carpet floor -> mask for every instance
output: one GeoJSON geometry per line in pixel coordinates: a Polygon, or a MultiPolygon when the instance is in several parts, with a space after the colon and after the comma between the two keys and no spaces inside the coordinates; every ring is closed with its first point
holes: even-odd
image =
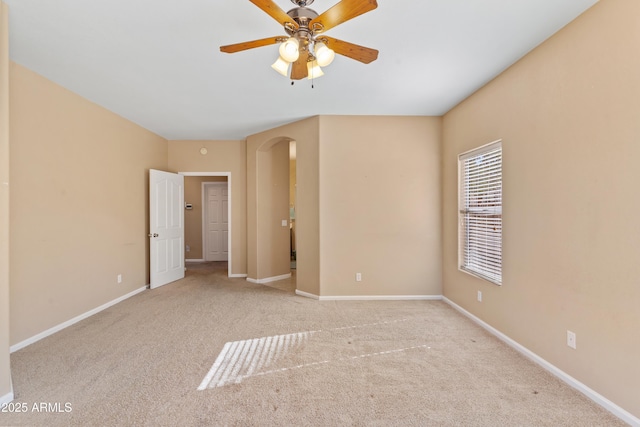
{"type": "Polygon", "coordinates": [[[626,424],[523,357],[441,301],[316,301],[294,295],[294,280],[271,287],[228,278],[222,263],[189,267],[185,279],[154,290],[148,290],[12,354],[11,358],[15,396],[13,410],[24,408],[24,412],[0,413],[1,426],[472,426],[621,426],[626,424]]]}

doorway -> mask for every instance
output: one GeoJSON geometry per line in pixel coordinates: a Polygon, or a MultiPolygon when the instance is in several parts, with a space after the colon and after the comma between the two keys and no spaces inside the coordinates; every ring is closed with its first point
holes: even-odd
{"type": "Polygon", "coordinates": [[[206,202],[205,197],[205,187],[209,184],[216,184],[220,187],[224,188],[226,199],[217,213],[220,224],[219,230],[222,234],[217,241],[221,250],[224,254],[225,260],[216,260],[217,264],[226,261],[228,277],[240,277],[232,273],[233,253],[232,236],[233,232],[232,217],[232,177],[230,172],[178,172],[185,177],[185,261],[191,265],[207,261],[205,232],[207,219],[205,215],[206,202]],[[197,224],[188,228],[187,224],[197,224]]]}
{"type": "Polygon", "coordinates": [[[297,187],[296,176],[297,172],[296,167],[296,140],[289,141],[289,209],[290,231],[290,264],[291,270],[295,270],[297,266],[296,227],[296,203],[297,187]]]}

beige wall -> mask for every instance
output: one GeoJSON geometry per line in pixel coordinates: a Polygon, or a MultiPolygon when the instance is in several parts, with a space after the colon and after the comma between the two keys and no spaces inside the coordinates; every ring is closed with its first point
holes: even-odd
{"type": "Polygon", "coordinates": [[[9,311],[9,188],[9,154],[9,80],[8,7],[0,1],[0,401],[8,399],[12,392],[9,354],[10,340],[9,311]]]}
{"type": "Polygon", "coordinates": [[[640,330],[640,285],[640,231],[637,218],[640,207],[638,194],[640,146],[640,3],[636,0],[603,0],[444,117],[443,195],[444,247],[444,295],[634,415],[640,417],[640,330]],[[503,286],[498,287],[457,270],[457,154],[500,138],[503,142],[504,186],[503,286]],[[566,330],[577,333],[577,351],[566,346],[566,330]],[[476,291],[484,291],[482,304],[476,301],[476,291]]]}
{"type": "Polygon", "coordinates": [[[10,267],[11,271],[10,308],[11,343],[15,344],[148,284],[148,168],[167,169],[167,141],[160,137],[88,101],[17,64],[11,63],[10,90],[11,184],[10,267]],[[119,285],[116,279],[121,273],[124,279],[119,285]]]}
{"type": "Polygon", "coordinates": [[[319,247],[319,117],[314,117],[297,122],[247,137],[247,234],[248,248],[247,257],[249,278],[258,278],[258,261],[267,255],[257,253],[259,232],[258,225],[257,204],[258,196],[257,152],[281,141],[296,140],[297,162],[297,179],[296,222],[298,259],[297,264],[297,290],[318,296],[320,290],[319,247]]]}
{"type": "Polygon", "coordinates": [[[229,172],[231,176],[231,197],[232,201],[231,236],[231,275],[247,275],[247,212],[246,183],[246,145],[244,141],[169,141],[168,156],[168,165],[170,170],[174,172],[200,172],[205,173],[218,172],[229,172]],[[204,156],[200,152],[200,148],[205,148],[209,151],[204,156]]]}
{"type": "Polygon", "coordinates": [[[203,259],[202,222],[203,209],[202,200],[202,183],[207,182],[226,182],[227,178],[223,176],[215,177],[187,176],[184,179],[184,187],[185,203],[190,203],[194,207],[190,210],[185,210],[185,246],[189,246],[189,251],[185,251],[185,258],[188,260],[199,260],[203,259]]]}
{"type": "Polygon", "coordinates": [[[275,144],[295,140],[297,155],[297,289],[318,296],[397,295],[441,295],[440,163],[441,119],[425,117],[367,117],[319,116],[249,137],[247,141],[249,266],[249,277],[264,278],[260,273],[264,262],[276,263],[268,255],[269,246],[261,247],[261,233],[267,235],[267,224],[275,223],[276,213],[265,223],[265,205],[271,212],[277,208],[266,204],[262,197],[272,185],[262,178],[260,158],[275,144]],[[363,282],[355,282],[355,272],[363,273],[363,282]],[[253,245],[258,249],[252,254],[253,245]],[[254,264],[256,276],[252,276],[254,264]]]}
{"type": "Polygon", "coordinates": [[[427,117],[320,116],[320,192],[321,296],[392,295],[441,295],[441,243],[440,164],[441,118],[427,117]],[[362,273],[362,282],[355,282],[356,271],[362,273]]]}

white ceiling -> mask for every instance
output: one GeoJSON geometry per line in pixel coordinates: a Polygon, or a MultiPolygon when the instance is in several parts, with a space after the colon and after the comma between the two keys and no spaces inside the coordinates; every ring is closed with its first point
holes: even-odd
{"type": "MultiPolygon", "coordinates": [[[[310,80],[302,80],[291,86],[290,81],[269,68],[277,56],[278,46],[263,47],[230,55],[219,52],[218,46],[285,34],[278,23],[247,0],[3,0],[10,6],[10,56],[15,61],[94,102],[168,139],[241,139],[260,131],[318,114],[382,115],[442,115],[598,1],[595,0],[379,0],[377,9],[328,31],[326,35],[380,50],[379,59],[368,65],[338,55],[312,89],[310,80]]],[[[311,8],[321,14],[338,0],[315,0],[311,8]]],[[[295,7],[289,0],[274,0],[285,11],[295,7]]]]}

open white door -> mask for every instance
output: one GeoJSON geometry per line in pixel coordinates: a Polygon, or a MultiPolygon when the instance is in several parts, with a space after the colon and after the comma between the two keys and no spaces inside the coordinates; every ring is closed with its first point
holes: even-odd
{"type": "Polygon", "coordinates": [[[150,242],[150,289],[156,288],[184,277],[184,176],[157,170],[150,170],[150,230],[149,234],[150,242]]]}

